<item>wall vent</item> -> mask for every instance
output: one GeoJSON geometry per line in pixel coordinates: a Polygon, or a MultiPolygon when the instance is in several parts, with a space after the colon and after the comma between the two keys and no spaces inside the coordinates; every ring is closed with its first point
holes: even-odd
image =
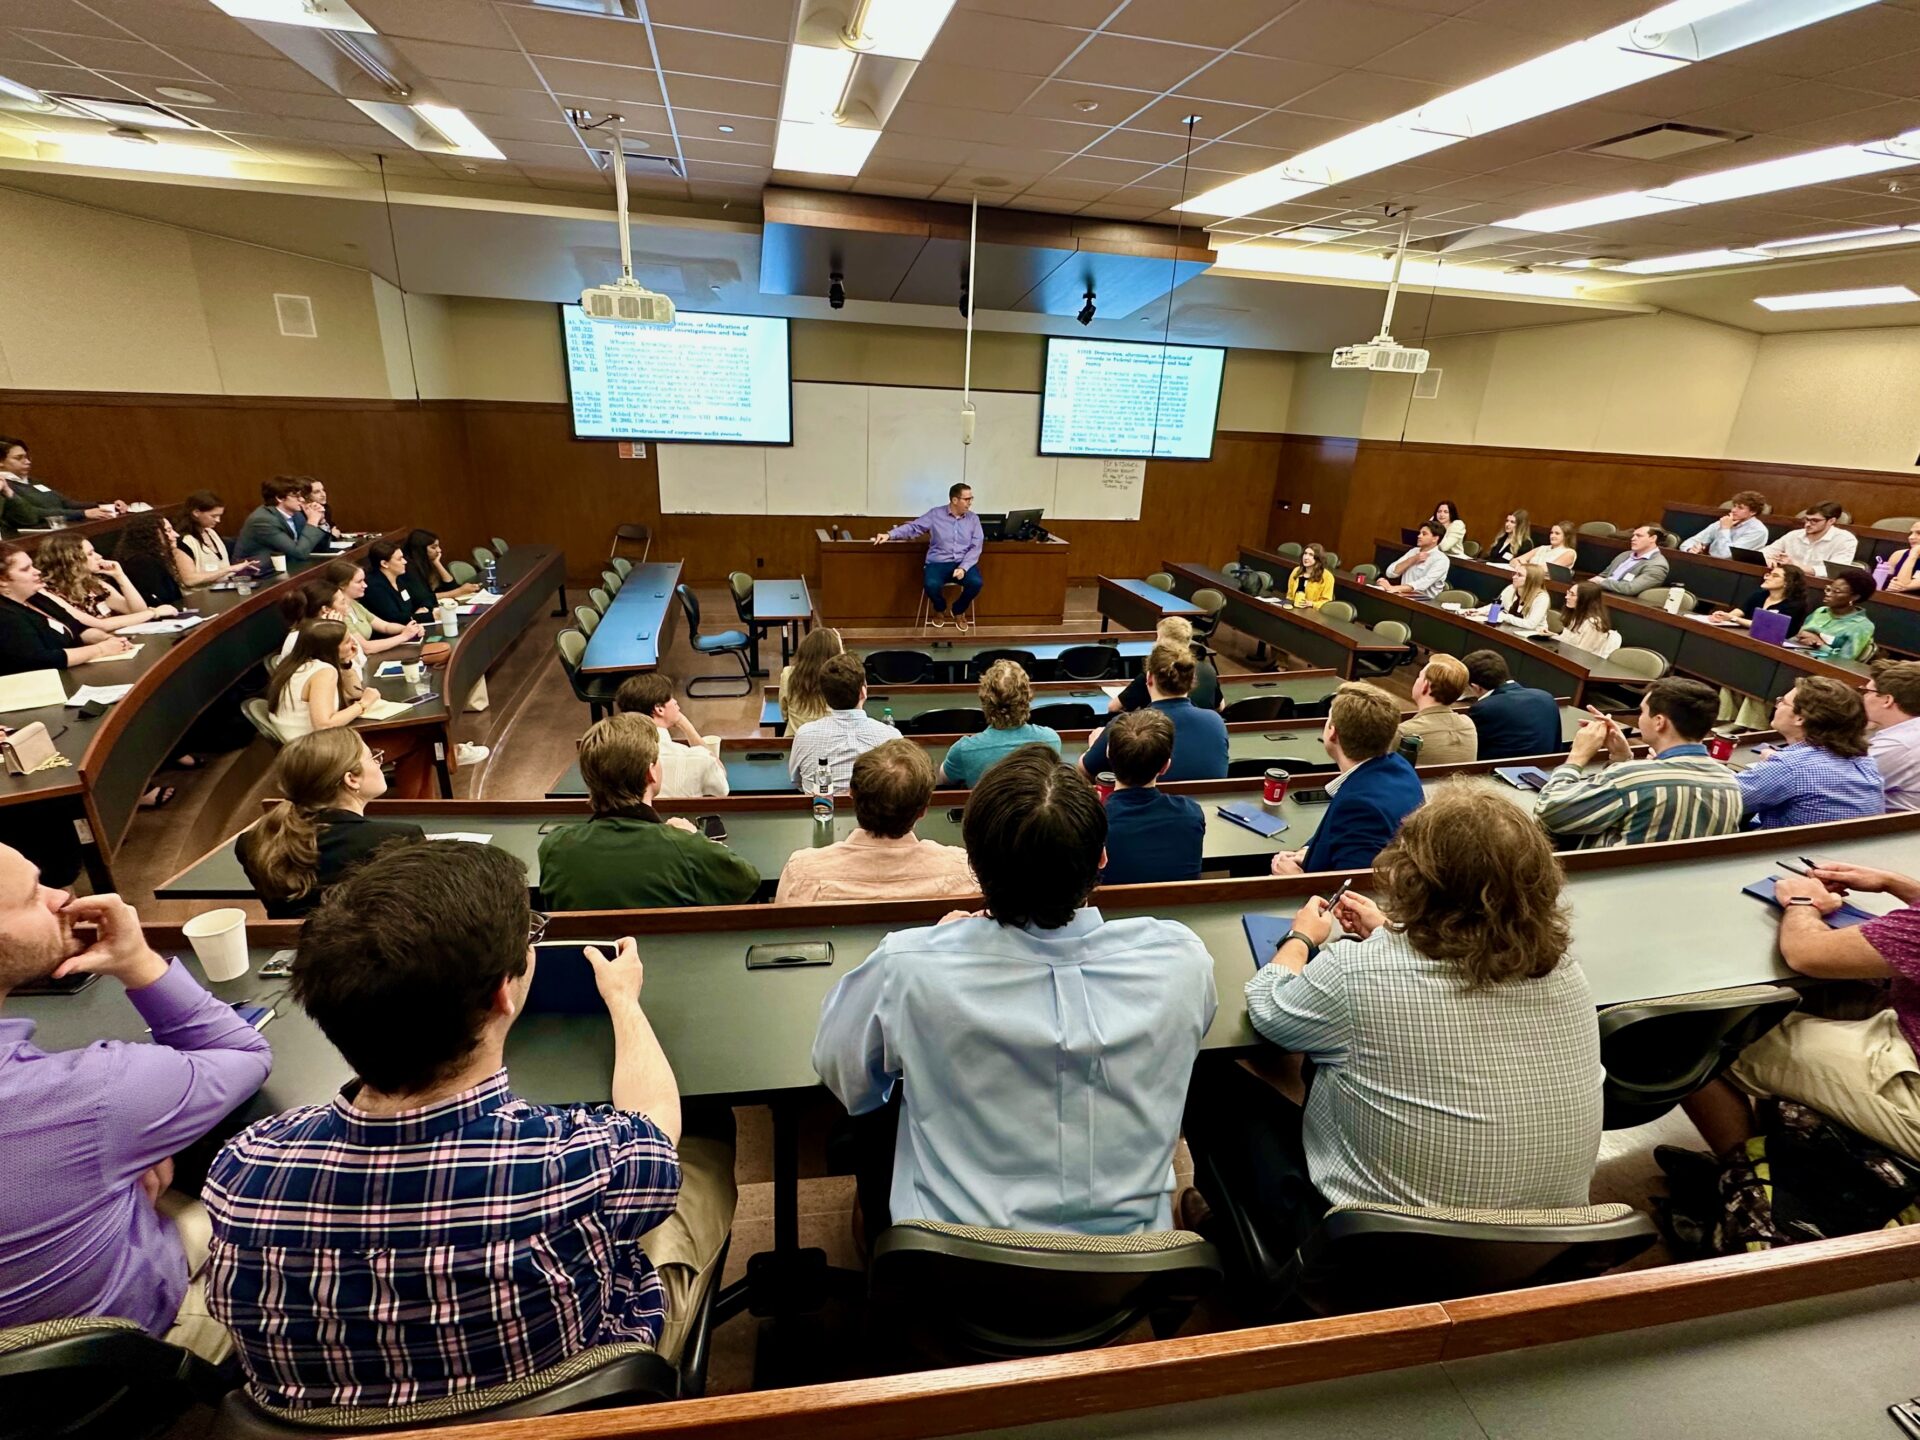
{"type": "Polygon", "coordinates": [[[276,293],[273,297],[279,332],[284,338],[317,338],[317,330],[312,302],[309,296],[276,293]]]}
{"type": "Polygon", "coordinates": [[[1413,393],[1414,399],[1436,399],[1439,393],[1443,368],[1430,368],[1415,377],[1413,393]]]}

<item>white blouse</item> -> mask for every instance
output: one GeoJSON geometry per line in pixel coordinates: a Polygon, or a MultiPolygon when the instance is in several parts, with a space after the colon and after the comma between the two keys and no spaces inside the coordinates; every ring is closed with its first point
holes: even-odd
{"type": "Polygon", "coordinates": [[[1594,623],[1589,623],[1576,627],[1570,627],[1563,630],[1559,637],[1562,643],[1572,645],[1601,659],[1611,656],[1622,644],[1622,638],[1619,632],[1594,623]]]}
{"type": "Polygon", "coordinates": [[[1527,606],[1524,614],[1515,609],[1518,599],[1514,585],[1508,584],[1497,599],[1502,609],[1502,623],[1516,630],[1528,632],[1538,632],[1546,627],[1548,614],[1554,597],[1545,590],[1535,596],[1533,602],[1527,606]]]}
{"type": "Polygon", "coordinates": [[[316,728],[306,694],[308,685],[318,672],[337,668],[322,660],[310,659],[296,669],[269,716],[272,725],[284,743],[312,733],[316,728]]]}
{"type": "Polygon", "coordinates": [[[230,563],[228,551],[223,539],[216,533],[211,533],[204,539],[195,535],[182,535],[179,539],[179,544],[190,556],[199,570],[203,572],[215,572],[230,563]]]}
{"type": "Polygon", "coordinates": [[[1463,554],[1463,548],[1466,537],[1466,527],[1463,520],[1455,519],[1448,523],[1438,546],[1439,550],[1449,555],[1463,554]]]}

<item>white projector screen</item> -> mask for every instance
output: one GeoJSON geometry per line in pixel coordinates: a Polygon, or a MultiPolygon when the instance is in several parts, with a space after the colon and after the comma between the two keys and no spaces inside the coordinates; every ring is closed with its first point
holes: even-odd
{"type": "Polygon", "coordinates": [[[1225,352],[1223,348],[1048,337],[1039,446],[1042,455],[1208,459],[1211,455],[1225,352]]]}
{"type": "Polygon", "coordinates": [[[786,445],[793,442],[788,327],[786,318],[680,312],[672,327],[590,320],[577,304],[561,305],[574,435],[579,438],[786,445]]]}

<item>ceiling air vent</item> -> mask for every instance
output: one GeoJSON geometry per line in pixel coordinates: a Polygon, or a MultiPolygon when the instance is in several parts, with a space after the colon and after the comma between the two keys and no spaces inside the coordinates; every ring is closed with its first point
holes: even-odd
{"type": "Polygon", "coordinates": [[[1582,148],[1585,153],[1637,160],[1661,160],[1703,149],[1751,138],[1748,134],[1679,124],[1662,124],[1649,127],[1582,148]]]}
{"type": "Polygon", "coordinates": [[[276,293],[273,297],[279,332],[284,338],[317,338],[317,329],[311,300],[308,296],[276,293]]]}
{"type": "Polygon", "coordinates": [[[1416,376],[1413,391],[1413,399],[1437,399],[1439,392],[1443,370],[1439,368],[1430,368],[1416,376]]]}

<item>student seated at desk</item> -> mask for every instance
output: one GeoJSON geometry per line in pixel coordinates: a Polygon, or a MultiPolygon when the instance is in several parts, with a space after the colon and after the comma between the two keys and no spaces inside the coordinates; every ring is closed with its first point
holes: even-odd
{"type": "Polygon", "coordinates": [[[407,572],[418,588],[429,591],[439,600],[464,600],[483,588],[476,582],[459,582],[444,563],[442,543],[437,533],[418,527],[409,533],[404,546],[407,559],[407,572]]]}
{"type": "Polygon", "coordinates": [[[234,1333],[251,1396],[276,1408],[398,1405],[491,1386],[541,1371],[596,1345],[637,1342],[676,1364],[691,1320],[709,1285],[735,1209],[731,1140],[684,1137],[676,1079],[641,1006],[643,967],[633,938],[585,951],[612,1033],[611,1104],[535,1105],[513,1094],[503,1055],[508,1032],[526,1005],[545,917],[529,913],[524,866],[490,845],[408,845],[336,885],[301,931],[290,990],[354,1073],[335,1097],[252,1124],[215,1156],[204,1193],[213,1221],[212,1310],[234,1333]]]}
{"type": "Polygon", "coordinates": [[[424,628],[420,622],[395,623],[371,612],[362,603],[368,592],[369,585],[364,568],[353,561],[333,560],[321,567],[314,584],[326,598],[326,609],[329,617],[341,620],[359,641],[363,654],[374,655],[405,645],[417,643],[424,637],[424,628]]]}
{"type": "Polygon", "coordinates": [[[351,729],[321,729],[285,745],[276,757],[269,783],[283,801],[236,839],[236,856],[271,919],[302,918],[318,905],[326,890],[389,841],[424,842],[425,833],[418,824],[365,817],[365,805],[387,793],[382,751],[369,749],[359,734],[351,729]]]}
{"type": "MultiPolygon", "coordinates": [[[[1544,566],[1524,564],[1515,560],[1510,567],[1512,577],[1494,602],[1501,607],[1500,623],[1518,632],[1539,632],[1547,628],[1547,617],[1553,601],[1547,586],[1547,574],[1544,566]]],[[[1491,612],[1491,606],[1474,608],[1465,613],[1473,618],[1485,620],[1491,612]]]]}
{"type": "Polygon", "coordinates": [[[218,1364],[231,1352],[232,1339],[206,1309],[207,1214],[199,1202],[171,1189],[175,1155],[201,1139],[262,1085],[273,1063],[268,1041],[226,1003],[206,992],[183,963],[162,958],[147,944],[136,913],[115,895],[77,897],[43,886],[30,862],[0,846],[0,1002],[11,991],[51,976],[104,975],[117,983],[151,1031],[152,1043],[105,1041],[49,1052],[33,1044],[34,1021],[0,1016],[0,1226],[0,1328],[85,1316],[116,1316],[218,1364]],[[75,922],[99,927],[90,944],[75,937],[75,922]]]}
{"type": "MultiPolygon", "coordinates": [[[[1174,780],[1225,778],[1228,770],[1229,742],[1225,723],[1217,712],[1201,709],[1190,700],[1198,668],[1190,648],[1161,640],[1150,653],[1145,666],[1145,681],[1150,699],[1150,707],[1165,714],[1175,727],[1174,763],[1164,778],[1174,780]]],[[[1095,732],[1079,762],[1082,773],[1092,780],[1107,768],[1107,744],[1104,732],[1095,732]]]]}
{"type": "Polygon", "coordinates": [[[1108,765],[1117,782],[1106,802],[1108,829],[1102,885],[1162,882],[1197,879],[1201,874],[1206,826],[1205,814],[1195,800],[1161,791],[1156,783],[1171,763],[1174,745],[1173,724],[1159,712],[1148,708],[1123,715],[1107,727],[1108,765]]]}
{"type": "Polygon", "coordinates": [[[1791,642],[1818,658],[1863,661],[1871,657],[1875,648],[1875,624],[1864,608],[1864,602],[1876,592],[1871,576],[1861,569],[1839,569],[1826,580],[1823,605],[1810,613],[1791,642]]]}
{"type": "MultiPolygon", "coordinates": [[[[275,666],[266,692],[270,723],[285,744],[319,730],[349,726],[363,718],[382,697],[363,678],[358,642],[338,620],[310,620],[301,625],[285,658],[275,666]]],[[[437,781],[431,741],[405,729],[383,732],[381,742],[395,773],[395,798],[423,799],[436,794],[437,781]]]]}
{"type": "MultiPolygon", "coordinates": [[[[1332,1204],[1507,1209],[1585,1206],[1601,1133],[1603,1076],[1592,993],[1572,950],[1559,863],[1532,818],[1481,781],[1458,778],[1443,782],[1375,863],[1378,904],[1350,893],[1332,915],[1316,896],[1294,917],[1291,936],[1245,986],[1250,1022],[1265,1041],[1316,1066],[1303,1108],[1298,1075],[1272,1082],[1237,1064],[1202,1065],[1194,1074],[1183,1127],[1190,1148],[1224,1179],[1226,1193],[1203,1196],[1217,1210],[1229,1203],[1257,1226],[1272,1254],[1290,1256],[1332,1204]],[[1328,944],[1336,917],[1350,939],[1328,944]]],[[[1182,1194],[1182,1223],[1224,1241],[1228,1232],[1182,1194]]]]}
{"type": "Polygon", "coordinates": [[[1464,554],[1467,527],[1451,500],[1442,500],[1436,505],[1430,521],[1440,533],[1439,550],[1450,556],[1464,554]]]}
{"type": "Polygon", "coordinates": [[[914,827],[925,815],[936,786],[933,766],[923,747],[902,737],[868,750],[853,763],[851,797],[858,827],[847,839],[828,846],[794,851],[779,876],[775,903],[786,904],[972,895],[978,891],[964,849],[915,837],[914,827]]]}
{"type": "Polygon", "coordinates": [[[224,501],[213,491],[201,490],[187,495],[174,522],[178,535],[178,554],[174,557],[180,585],[189,589],[225,581],[240,572],[257,573],[259,562],[247,560],[233,561],[218,528],[224,516],[224,501]]]}
{"type": "Polygon", "coordinates": [[[954,913],[935,926],[894,930],[828,992],[813,1049],[814,1068],[856,1121],[857,1181],[867,1236],[877,1236],[893,1215],[988,1227],[1117,1235],[1171,1228],[1172,1160],[1185,1081],[1216,1009],[1213,959],[1184,925],[1149,917],[1109,921],[1086,903],[1098,880],[1108,818],[1092,785],[1040,746],[1011,755],[982,777],[967,806],[963,836],[986,906],[979,914],[954,913]],[[896,1140],[886,1106],[903,1091],[896,1140]]]}
{"type": "Polygon", "coordinates": [[[1318,608],[1334,598],[1335,590],[1334,573],[1325,561],[1325,547],[1314,541],[1303,545],[1299,562],[1287,576],[1281,595],[1289,605],[1298,608],[1318,608]]]}
{"type": "Polygon", "coordinates": [[[1333,698],[1322,741],[1340,773],[1326,786],[1332,797],[1312,838],[1304,849],[1277,853],[1269,864],[1272,875],[1367,868],[1398,831],[1405,817],[1424,803],[1424,789],[1411,764],[1397,751],[1399,706],[1390,694],[1367,683],[1343,683],[1333,698]]]}
{"type": "Polygon", "coordinates": [[[580,741],[578,761],[593,813],[589,821],[560,826],[540,840],[540,890],[550,910],[608,910],[740,904],[754,898],[762,878],[753,865],[679,815],[663,820],[652,807],[660,783],[659,730],[650,717],[617,713],[595,724],[580,741]]]}
{"type": "Polygon", "coordinates": [[[289,561],[304,560],[323,547],[330,537],[320,524],[320,507],[309,504],[305,497],[307,481],[303,478],[281,475],[261,484],[262,504],[245,518],[231,551],[238,560],[261,558],[264,567],[275,555],[289,561]]]}
{"type": "Polygon", "coordinates": [[[1546,691],[1522,686],[1513,680],[1505,658],[1493,650],[1478,650],[1463,657],[1471,689],[1479,696],[1467,713],[1478,734],[1478,758],[1484,761],[1554,753],[1564,748],[1558,700],[1546,691]]]}
{"type": "Polygon", "coordinates": [[[1744,490],[1731,497],[1727,511],[1685,542],[1682,548],[1689,553],[1706,553],[1716,558],[1729,559],[1734,548],[1756,551],[1764,550],[1770,538],[1768,527],[1760,517],[1768,504],[1763,494],[1752,490],[1744,490]]]}
{"type": "Polygon", "coordinates": [[[845,652],[839,630],[822,625],[809,630],[796,649],[791,663],[783,667],[779,684],[779,697],[785,731],[790,736],[796,734],[801,726],[826,716],[830,708],[820,690],[820,675],[826,661],[845,652]]]}
{"type": "Polygon", "coordinates": [[[1468,715],[1451,708],[1465,692],[1470,679],[1465,664],[1451,655],[1433,654],[1410,688],[1416,714],[1398,724],[1394,748],[1410,736],[1419,738],[1417,765],[1443,765],[1472,762],[1478,758],[1478,733],[1468,715]]]}
{"type": "Polygon", "coordinates": [[[1611,719],[1597,718],[1582,725],[1571,743],[1568,761],[1555,769],[1539,796],[1535,818],[1555,838],[1573,837],[1579,849],[1691,839],[1738,832],[1744,803],[1734,771],[1708,755],[1703,742],[1715,723],[1720,702],[1716,690],[1695,680],[1668,676],[1652,683],[1643,697],[1637,728],[1652,752],[1647,759],[1635,760],[1625,731],[1611,719]]]}
{"type": "Polygon", "coordinates": [[[185,599],[176,562],[180,557],[177,534],[167,517],[155,510],[129,516],[122,530],[116,552],[123,575],[135,591],[155,606],[178,607],[185,599]]]}
{"type": "Polygon", "coordinates": [[[1604,591],[1629,597],[1639,595],[1650,589],[1667,584],[1671,563],[1658,547],[1663,534],[1657,525],[1644,524],[1634,528],[1629,537],[1628,550],[1595,581],[1604,591]]]}
{"type": "Polygon", "coordinates": [[[361,602],[370,613],[390,623],[400,624],[431,619],[435,608],[434,595],[410,574],[405,550],[390,541],[378,540],[368,547],[366,568],[367,590],[361,602]]]}
{"type": "MultiPolygon", "coordinates": [[[[1203,646],[1195,640],[1191,622],[1183,616],[1165,616],[1156,624],[1156,643],[1184,647],[1195,659],[1194,681],[1188,697],[1193,705],[1201,710],[1218,711],[1221,707],[1221,695],[1217,671],[1203,646]]],[[[1151,701],[1144,668],[1142,673],[1133,677],[1117,696],[1111,697],[1107,708],[1109,714],[1126,713],[1146,707],[1151,701]]],[[[1328,571],[1327,598],[1331,598],[1331,575],[1328,571]]]]}
{"type": "Polygon", "coordinates": [[[60,602],[65,609],[91,627],[110,633],[177,614],[177,606],[168,603],[151,604],[131,583],[121,565],[98,554],[88,538],[76,532],[65,532],[46,538],[35,554],[35,563],[42,576],[47,597],[60,602]]]}
{"type": "MultiPolygon", "coordinates": [[[[1818,980],[1888,981],[1887,1004],[1865,1020],[1836,1020],[1797,1010],[1743,1052],[1732,1070],[1685,1100],[1684,1108],[1717,1156],[1742,1145],[1755,1134],[1749,1096],[1773,1096],[1797,1101],[1911,1160],[1920,1162],[1920,932],[1920,880],[1888,871],[1831,861],[1814,867],[1808,876],[1776,876],[1779,956],[1797,973],[1818,980]],[[1856,926],[1830,926],[1826,919],[1850,892],[1891,895],[1905,907],[1856,926]]],[[[1654,1154],[1671,1175],[1687,1154],[1662,1145],[1654,1154]]]]}
{"type": "Polygon", "coordinates": [[[65,668],[128,651],[132,642],[94,627],[45,592],[42,578],[30,553],[11,544],[0,544],[0,675],[52,668],[65,668]]]}
{"type": "Polygon", "coordinates": [[[1831,676],[1804,676],[1776,703],[1771,726],[1790,742],[1737,774],[1751,828],[1774,828],[1877,815],[1885,813],[1884,784],[1870,753],[1866,737],[1866,712],[1860,694],[1831,676]]]}
{"type": "Polygon", "coordinates": [[[642,715],[653,721],[659,731],[660,795],[666,797],[727,796],[731,785],[719,757],[720,737],[704,738],[681,708],[669,679],[658,671],[635,674],[623,681],[616,692],[615,711],[642,715]]]}
{"type": "Polygon", "coordinates": [[[1796,565],[1783,561],[1771,565],[1762,578],[1759,588],[1750,593],[1738,608],[1711,611],[1709,619],[1750,625],[1753,616],[1761,610],[1778,611],[1788,618],[1787,636],[1798,634],[1809,608],[1805,573],[1796,565]]]}
{"type": "Polygon", "coordinates": [[[1888,812],[1920,810],[1920,661],[1884,662],[1876,666],[1861,696],[1871,730],[1869,754],[1880,773],[1888,812]]]}
{"type": "Polygon", "coordinates": [[[1500,534],[1493,539],[1478,558],[1490,564],[1512,563],[1525,557],[1535,548],[1527,509],[1518,509],[1505,516],[1500,534]]]}
{"type": "Polygon", "coordinates": [[[1596,581],[1584,580],[1570,586],[1564,594],[1565,623],[1556,638],[1561,646],[1571,646],[1602,660],[1610,656],[1623,644],[1619,631],[1610,628],[1605,600],[1606,592],[1596,581]]]}
{"type": "Polygon", "coordinates": [[[1031,723],[1032,684],[1023,668],[1014,661],[1004,659],[994,662],[979,678],[978,693],[988,729],[961,737],[950,748],[938,772],[941,784],[970,788],[988,768],[1008,754],[1029,744],[1043,744],[1058,756],[1062,747],[1060,737],[1052,728],[1031,723]]]}
{"type": "Polygon", "coordinates": [[[126,513],[129,507],[126,501],[84,502],[73,499],[46,485],[33,480],[31,455],[25,442],[16,438],[0,436],[0,487],[10,496],[4,521],[8,527],[41,529],[47,527],[49,516],[56,516],[70,523],[93,519],[104,519],[126,513]]]}
{"type": "Polygon", "coordinates": [[[1576,525],[1571,521],[1561,521],[1551,525],[1546,541],[1521,554],[1519,558],[1530,564],[1555,565],[1570,569],[1577,563],[1577,551],[1574,543],[1578,533],[1576,525]]]}
{"type": "Polygon", "coordinates": [[[1835,502],[1824,502],[1809,508],[1801,514],[1801,530],[1787,532],[1762,552],[1770,565],[1784,560],[1798,565],[1812,577],[1823,578],[1832,570],[1853,566],[1857,549],[1857,537],[1839,526],[1845,509],[1835,502]]]}
{"type": "Polygon", "coordinates": [[[1451,561],[1440,549],[1441,528],[1430,521],[1422,524],[1416,533],[1415,546],[1393,562],[1374,579],[1376,587],[1395,593],[1431,600],[1445,588],[1451,561]]]}
{"type": "Polygon", "coordinates": [[[793,735],[788,754],[788,771],[796,790],[812,792],[822,759],[826,762],[833,792],[846,793],[854,761],[867,750],[902,735],[895,727],[871,718],[866,712],[867,689],[864,667],[858,657],[845,653],[829,658],[821,667],[820,688],[830,712],[823,718],[803,724],[793,735]]]}
{"type": "Polygon", "coordinates": [[[1885,587],[1890,594],[1909,594],[1920,590],[1920,521],[1916,521],[1909,529],[1907,549],[1892,554],[1885,587]]]}

